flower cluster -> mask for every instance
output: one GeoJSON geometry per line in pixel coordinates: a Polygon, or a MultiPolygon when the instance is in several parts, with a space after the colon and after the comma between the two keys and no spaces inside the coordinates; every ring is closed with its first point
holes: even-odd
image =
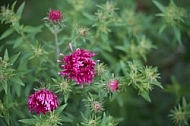
{"type": "MultiPolygon", "coordinates": [[[[58,60],[58,62],[62,62],[64,64],[61,66],[63,70],[60,72],[58,73],[61,75],[65,77],[67,77],[67,79],[71,79],[75,81],[77,84],[81,84],[82,88],[84,85],[84,83],[92,83],[93,79],[95,75],[95,69],[96,61],[92,60],[92,57],[95,56],[95,53],[93,53],[87,50],[81,49],[76,49],[71,55],[67,55],[67,56],[62,55],[63,57],[63,59],[62,60],[58,60]]],[[[71,49],[72,51],[72,46],[71,49]]]]}
{"type": "Polygon", "coordinates": [[[28,102],[28,106],[30,111],[34,111],[38,114],[42,113],[45,114],[46,112],[55,110],[58,106],[58,102],[57,97],[54,93],[45,89],[41,89],[43,90],[39,90],[37,91],[33,94],[29,96],[28,102]]]}

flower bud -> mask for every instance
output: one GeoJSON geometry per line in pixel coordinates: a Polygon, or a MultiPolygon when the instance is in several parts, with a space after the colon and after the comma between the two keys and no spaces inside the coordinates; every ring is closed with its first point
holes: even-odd
{"type": "Polygon", "coordinates": [[[106,66],[102,63],[98,63],[96,67],[96,73],[97,75],[101,75],[105,74],[106,70],[106,66]]]}
{"type": "Polygon", "coordinates": [[[119,87],[118,84],[119,86],[119,81],[115,79],[110,81],[109,81],[107,85],[107,87],[111,92],[115,92],[118,91],[119,87]]]}
{"type": "Polygon", "coordinates": [[[50,10],[49,14],[48,12],[48,17],[49,21],[54,22],[52,23],[57,23],[61,21],[62,19],[62,13],[58,10],[50,10]]]}
{"type": "Polygon", "coordinates": [[[103,110],[102,104],[101,103],[97,101],[93,101],[91,105],[92,111],[96,112],[94,113],[99,112],[103,110]]]}

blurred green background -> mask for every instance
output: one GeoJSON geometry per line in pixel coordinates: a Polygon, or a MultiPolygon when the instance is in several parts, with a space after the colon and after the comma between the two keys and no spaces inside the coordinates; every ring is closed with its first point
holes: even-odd
{"type": "MultiPolygon", "coordinates": [[[[149,94],[153,102],[150,103],[141,98],[134,89],[130,88],[126,93],[122,93],[118,96],[125,100],[119,106],[118,102],[113,102],[111,106],[109,106],[110,114],[117,118],[124,117],[123,121],[118,126],[171,126],[173,122],[169,119],[168,115],[175,105],[181,101],[177,97],[185,96],[188,102],[190,99],[190,92],[189,94],[190,86],[190,31],[187,27],[187,32],[182,32],[182,42],[183,46],[175,45],[171,43],[173,35],[171,33],[166,36],[164,34],[157,36],[153,33],[151,36],[156,44],[158,49],[153,49],[147,56],[146,64],[158,67],[158,70],[161,75],[160,81],[164,88],[164,90],[156,88],[149,94]],[[179,83],[180,87],[176,89],[172,81],[171,82],[171,77],[174,77],[179,83]],[[179,96],[175,95],[179,92],[179,96]],[[170,86],[170,88],[167,87],[170,86]]],[[[59,9],[64,12],[66,20],[66,24],[72,20],[72,14],[70,13],[74,8],[68,4],[68,0],[55,0],[51,1],[45,0],[25,0],[26,3],[22,17],[21,22],[26,25],[38,26],[44,23],[40,20],[45,17],[50,9],[59,9]]],[[[133,6],[129,4],[135,2],[136,6],[136,11],[144,13],[147,15],[154,15],[159,12],[158,8],[155,6],[151,0],[130,0],[133,2],[127,2],[124,0],[113,0],[113,2],[117,3],[118,13],[120,10],[118,9],[133,6]]],[[[53,37],[47,28],[43,28],[43,33],[38,34],[38,40],[49,41],[53,39],[53,37]]],[[[185,8],[187,12],[190,12],[190,0],[174,0],[177,6],[185,8]]],[[[105,3],[105,0],[91,0],[89,6],[90,7],[86,9],[95,14],[97,7],[96,9],[95,5],[105,3]]],[[[15,0],[0,0],[0,6],[5,5],[12,4],[15,0]]],[[[10,45],[6,44],[7,39],[0,40],[0,46],[4,45],[4,49],[7,48],[11,49],[10,45]]],[[[2,34],[10,25],[0,24],[0,34],[2,34]]],[[[170,0],[157,0],[161,3],[166,6],[167,6],[170,0]]],[[[16,5],[17,7],[24,1],[18,0],[16,5]]],[[[114,67],[113,64],[105,60],[109,65],[110,67],[114,67]]],[[[158,27],[153,23],[153,29],[158,27]]],[[[155,23],[158,18],[159,17],[155,17],[155,23]]],[[[113,57],[117,57],[117,54],[114,54],[113,57]]],[[[65,32],[69,29],[64,31],[64,34],[69,34],[65,32]]],[[[2,57],[3,53],[0,54],[2,57]]],[[[83,20],[81,22],[85,23],[83,20]]]]}

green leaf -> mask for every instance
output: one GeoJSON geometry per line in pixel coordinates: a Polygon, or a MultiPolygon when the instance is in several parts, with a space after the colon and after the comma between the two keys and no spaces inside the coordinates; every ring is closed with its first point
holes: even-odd
{"type": "Polygon", "coordinates": [[[92,21],[90,22],[95,21],[96,21],[96,17],[95,19],[94,15],[88,14],[90,13],[82,12],[83,15],[90,20],[92,21]]]}
{"type": "Polygon", "coordinates": [[[8,125],[10,125],[10,116],[9,112],[6,112],[4,116],[5,120],[8,125]]]}
{"type": "Polygon", "coordinates": [[[14,10],[15,6],[17,2],[16,0],[12,5],[11,8],[11,10],[14,10]]]}
{"type": "Polygon", "coordinates": [[[18,85],[13,84],[14,88],[15,91],[18,97],[20,97],[21,91],[21,87],[22,86],[18,85]]]}
{"type": "Polygon", "coordinates": [[[20,18],[23,11],[24,5],[25,7],[25,2],[23,2],[19,7],[17,10],[16,14],[17,14],[20,18]]]}
{"type": "Polygon", "coordinates": [[[7,85],[7,81],[4,81],[4,83],[2,83],[3,88],[6,94],[7,94],[8,89],[7,85]]]}
{"type": "Polygon", "coordinates": [[[116,60],[111,53],[108,53],[104,51],[102,51],[101,54],[105,59],[111,63],[115,64],[117,61],[116,60]]]}
{"type": "Polygon", "coordinates": [[[11,81],[17,84],[24,86],[25,85],[20,78],[16,77],[11,77],[11,81]]]}
{"type": "Polygon", "coordinates": [[[122,95],[118,93],[119,94],[115,97],[117,97],[117,101],[120,107],[123,107],[124,105],[124,100],[120,97],[122,97],[122,95]]]}
{"type": "Polygon", "coordinates": [[[184,96],[182,99],[182,103],[183,107],[186,107],[188,105],[186,100],[184,96]]]}
{"type": "Polygon", "coordinates": [[[120,45],[114,47],[119,50],[127,53],[127,48],[124,46],[118,46],[120,45]]]}
{"type": "Polygon", "coordinates": [[[66,93],[64,93],[64,102],[67,103],[68,98],[69,100],[70,93],[68,92],[66,93]]]}
{"type": "Polygon", "coordinates": [[[59,108],[54,111],[58,114],[59,114],[64,110],[67,105],[68,104],[65,104],[59,107],[59,108]]]}
{"type": "Polygon", "coordinates": [[[162,25],[160,28],[158,33],[160,34],[166,29],[166,25],[162,25]]]}
{"type": "Polygon", "coordinates": [[[120,67],[125,74],[126,65],[123,60],[121,60],[119,61],[120,67]]]}
{"type": "Polygon", "coordinates": [[[4,61],[8,61],[9,60],[8,51],[6,48],[4,55],[4,61]]]}
{"type": "Polygon", "coordinates": [[[97,43],[100,47],[101,48],[109,52],[112,52],[112,50],[109,44],[107,43],[101,42],[103,43],[97,43]]]}
{"type": "Polygon", "coordinates": [[[51,78],[53,81],[53,82],[57,83],[59,81],[55,80],[57,79],[51,78]]]}
{"type": "Polygon", "coordinates": [[[10,28],[8,29],[4,32],[3,33],[0,38],[0,40],[1,40],[7,37],[13,33],[14,31],[14,29],[10,28]]]}
{"type": "Polygon", "coordinates": [[[37,33],[41,32],[41,31],[43,27],[44,26],[40,25],[38,26],[34,26],[36,27],[30,26],[24,26],[23,30],[24,32],[33,33],[37,33]]]}
{"type": "Polygon", "coordinates": [[[17,59],[20,54],[20,51],[19,53],[11,57],[8,61],[11,65],[14,64],[14,63],[17,59]]]}
{"type": "Polygon", "coordinates": [[[73,122],[73,120],[72,119],[65,116],[62,116],[62,120],[60,121],[65,122],[73,122]]]}
{"type": "Polygon", "coordinates": [[[166,9],[164,6],[155,0],[153,0],[153,2],[160,10],[161,11],[164,13],[166,9]]]}
{"type": "Polygon", "coordinates": [[[142,97],[149,102],[151,102],[151,100],[149,96],[149,93],[147,91],[143,91],[141,94],[142,97]]]}
{"type": "Polygon", "coordinates": [[[160,84],[162,83],[157,82],[153,83],[153,84],[161,88],[162,89],[164,89],[162,85],[160,84]]]}
{"type": "Polygon", "coordinates": [[[17,121],[30,125],[35,125],[36,121],[36,119],[22,119],[17,121]]]}
{"type": "Polygon", "coordinates": [[[174,28],[174,33],[179,44],[182,45],[181,40],[181,33],[179,29],[178,28],[174,28]]]}
{"type": "Polygon", "coordinates": [[[17,38],[14,42],[13,45],[13,49],[17,48],[18,47],[24,42],[23,39],[24,38],[19,37],[21,38],[17,38]]]}

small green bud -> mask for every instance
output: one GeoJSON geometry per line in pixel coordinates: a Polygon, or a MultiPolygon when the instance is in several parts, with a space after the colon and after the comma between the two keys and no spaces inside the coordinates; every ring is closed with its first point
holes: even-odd
{"type": "Polygon", "coordinates": [[[71,87],[68,82],[69,81],[65,80],[59,83],[60,91],[66,92],[70,92],[71,91],[71,87]]]}
{"type": "Polygon", "coordinates": [[[171,114],[169,114],[169,116],[173,121],[174,124],[179,126],[183,126],[188,125],[188,121],[190,117],[189,106],[190,104],[186,102],[185,98],[183,98],[182,105],[179,104],[176,108],[175,106],[173,110],[171,110],[171,114]]]}
{"type": "Polygon", "coordinates": [[[96,67],[96,73],[97,75],[101,75],[105,74],[106,70],[106,66],[102,63],[98,63],[96,67]]]}
{"type": "Polygon", "coordinates": [[[97,113],[98,112],[102,112],[100,111],[104,110],[101,102],[96,101],[92,101],[91,106],[93,112],[97,113]]]}

